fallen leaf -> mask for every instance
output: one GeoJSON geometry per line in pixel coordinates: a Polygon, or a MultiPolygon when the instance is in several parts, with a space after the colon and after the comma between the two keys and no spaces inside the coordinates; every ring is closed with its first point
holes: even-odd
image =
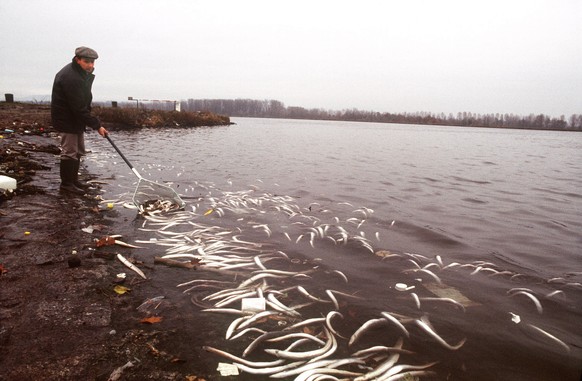
{"type": "Polygon", "coordinates": [[[376,255],[380,257],[389,257],[393,255],[394,254],[387,250],[378,250],[380,251],[376,251],[375,254],[376,255]]]}
{"type": "Polygon", "coordinates": [[[210,214],[215,210],[212,209],[207,210],[204,214],[204,216],[206,216],[210,214]]]}
{"type": "Polygon", "coordinates": [[[116,242],[115,238],[108,236],[100,238],[96,242],[96,246],[99,247],[111,245],[114,245],[116,242]]]}
{"type": "Polygon", "coordinates": [[[120,285],[115,285],[113,289],[116,293],[120,295],[124,294],[129,291],[131,291],[131,289],[127,287],[120,285]]]}
{"type": "Polygon", "coordinates": [[[162,317],[156,316],[152,316],[150,317],[144,318],[140,321],[141,323],[150,324],[158,323],[162,321],[162,317]]]}
{"type": "Polygon", "coordinates": [[[0,275],[4,274],[4,273],[8,272],[1,263],[0,266],[0,275]]]}
{"type": "Polygon", "coordinates": [[[306,333],[312,335],[316,332],[314,330],[308,327],[304,327],[303,329],[303,333],[306,333]]]}
{"type": "Polygon", "coordinates": [[[185,381],[207,381],[203,378],[199,378],[198,376],[192,375],[188,375],[185,377],[185,381]]]}

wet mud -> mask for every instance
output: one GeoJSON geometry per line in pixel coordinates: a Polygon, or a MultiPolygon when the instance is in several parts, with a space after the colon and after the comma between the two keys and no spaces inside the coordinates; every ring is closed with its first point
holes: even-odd
{"type": "MultiPolygon", "coordinates": [[[[99,203],[100,193],[98,185],[93,185],[84,196],[72,196],[59,191],[58,140],[50,125],[49,106],[0,102],[0,174],[16,178],[18,186],[14,192],[0,192],[0,380],[191,380],[214,379],[197,370],[194,353],[184,353],[186,347],[174,344],[179,333],[174,326],[180,323],[179,316],[162,325],[142,320],[153,313],[146,308],[137,309],[144,301],[141,297],[146,294],[147,282],[131,275],[122,284],[131,291],[121,294],[115,291],[118,272],[129,271],[115,257],[115,253],[127,254],[127,249],[114,246],[96,247],[95,238],[116,234],[107,217],[108,210],[99,203]]],[[[85,181],[93,180],[82,164],[80,178],[85,181]]]]}

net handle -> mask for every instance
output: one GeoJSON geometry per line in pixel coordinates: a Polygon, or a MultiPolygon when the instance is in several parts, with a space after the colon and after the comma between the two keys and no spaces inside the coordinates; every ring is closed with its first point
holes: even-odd
{"type": "Polygon", "coordinates": [[[180,208],[184,208],[185,204],[183,200],[179,196],[172,188],[144,179],[138,172],[124,155],[119,149],[109,136],[107,133],[105,136],[117,152],[138,178],[139,180],[138,184],[134,192],[133,199],[134,204],[139,207],[140,205],[136,198],[136,195],[142,181],[145,181],[151,183],[156,186],[161,188],[166,189],[174,195],[173,198],[180,207],[180,208]]]}
{"type": "Polygon", "coordinates": [[[109,134],[104,135],[110,143],[117,152],[125,162],[139,179],[142,179],[142,177],[120,150],[112,140],[109,136],[109,134]]]}

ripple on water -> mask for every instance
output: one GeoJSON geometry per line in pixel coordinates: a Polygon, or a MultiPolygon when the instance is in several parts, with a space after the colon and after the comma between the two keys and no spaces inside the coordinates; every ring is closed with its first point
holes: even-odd
{"type": "MultiPolygon", "coordinates": [[[[268,244],[271,249],[284,251],[294,259],[285,269],[309,265],[318,266],[318,275],[310,279],[301,280],[309,291],[325,298],[325,287],[337,287],[365,298],[342,303],[340,310],[346,318],[336,323],[346,337],[369,318],[377,318],[380,311],[386,310],[417,318],[428,314],[435,329],[451,344],[467,337],[465,345],[458,351],[448,351],[413,324],[406,326],[412,331],[405,347],[416,352],[405,360],[433,359],[442,361],[436,368],[438,376],[476,380],[503,378],[518,380],[572,379],[579,374],[582,343],[579,306],[582,302],[581,275],[569,275],[579,269],[580,238],[580,217],[575,211],[581,198],[567,180],[580,172],[580,163],[573,163],[571,176],[562,172],[554,188],[542,184],[531,190],[545,170],[567,169],[559,163],[559,155],[543,154],[556,160],[521,162],[519,176],[509,167],[495,162],[513,163],[517,152],[548,149],[536,131],[503,131],[530,137],[526,145],[519,143],[520,139],[504,139],[500,148],[488,140],[497,135],[495,130],[488,131],[422,127],[423,134],[460,134],[482,145],[467,144],[459,160],[451,159],[442,148],[426,147],[423,139],[413,139],[414,129],[395,126],[381,126],[383,132],[399,147],[400,159],[387,149],[388,161],[378,154],[373,164],[367,155],[365,164],[390,169],[388,181],[380,176],[376,187],[364,171],[345,172],[338,164],[346,165],[339,153],[329,153],[340,130],[328,130],[322,122],[314,129],[301,130],[302,122],[293,122],[303,137],[301,147],[294,146],[291,131],[282,140],[276,127],[269,131],[269,150],[252,149],[244,135],[253,135],[253,123],[236,129],[205,130],[206,140],[191,139],[187,145],[168,137],[165,146],[173,148],[163,153],[153,134],[140,135],[140,146],[149,156],[140,156],[140,160],[164,164],[170,156],[183,173],[179,180],[185,189],[201,179],[223,181],[226,172],[232,180],[231,190],[247,189],[239,184],[256,183],[254,196],[261,188],[271,194],[292,195],[304,214],[311,202],[320,201],[330,213],[314,208],[312,215],[287,221],[287,215],[271,215],[273,208],[234,214],[199,216],[194,222],[220,226],[240,233],[240,238],[268,244]],[[377,257],[355,240],[346,245],[333,243],[328,239],[309,241],[309,233],[318,219],[350,229],[350,234],[368,240],[375,249],[388,249],[397,254],[420,253],[385,259],[377,257]],[[454,288],[477,304],[462,311],[453,305],[424,300],[418,308],[411,293],[398,292],[393,288],[396,281],[412,285],[418,297],[431,297],[430,284],[435,278],[420,268],[433,272],[445,286],[454,288]],[[543,314],[539,313],[533,300],[523,294],[507,295],[511,288],[528,288],[543,306],[543,314]],[[562,347],[527,325],[537,326],[564,341],[572,350],[566,354],[562,347]],[[282,187],[275,187],[255,179],[273,179],[276,168],[285,168],[282,187]],[[305,177],[306,168],[331,171],[322,183],[305,177]],[[435,179],[453,180],[448,199],[443,199],[435,179]],[[479,165],[460,165],[475,149],[480,150],[479,165]],[[362,206],[372,206],[376,211],[364,221],[361,214],[352,212],[362,206]],[[322,167],[305,165],[301,159],[288,163],[299,152],[322,167]],[[492,166],[504,183],[489,181],[492,166]],[[350,282],[344,283],[332,270],[344,271],[350,282]],[[510,312],[520,315],[522,323],[516,324],[511,319],[510,312]],[[531,196],[532,191],[553,196],[542,199],[531,196]],[[260,227],[266,223],[273,231],[269,237],[260,227]],[[193,147],[203,160],[191,161],[193,147]],[[546,297],[555,291],[564,291],[564,296],[546,297]],[[439,207],[425,207],[442,201],[447,202],[439,207]],[[398,139],[404,136],[407,144],[399,144],[398,139]],[[413,175],[422,183],[412,183],[413,175]]],[[[180,328],[197,337],[196,346],[212,343],[239,354],[245,348],[242,342],[231,343],[224,341],[224,331],[232,319],[205,314],[192,306],[185,315],[197,316],[193,325],[183,324],[180,328]]],[[[199,215],[210,208],[210,199],[221,200],[222,190],[210,185],[205,188],[197,188],[199,215]]],[[[362,346],[375,342],[393,346],[397,333],[387,329],[373,332],[360,342],[362,346]]],[[[241,282],[248,278],[244,272],[220,274],[200,269],[191,278],[202,279],[210,274],[224,280],[241,282]]],[[[157,276],[165,277],[167,284],[175,283],[175,269],[165,271],[145,269],[151,274],[156,296],[159,292],[157,276]]],[[[129,173],[123,165],[111,166],[110,160],[103,160],[101,168],[107,173],[129,173]]],[[[218,358],[202,353],[197,357],[209,359],[208,368],[213,372],[218,358]]],[[[304,316],[321,315],[326,309],[317,307],[304,316]]],[[[171,177],[173,168],[163,166],[164,176],[171,177]]],[[[119,193],[118,184],[111,184],[107,192],[119,193]]],[[[240,379],[257,380],[254,376],[242,375],[240,379]]],[[[128,226],[122,217],[118,219],[119,226],[128,226]]],[[[270,280],[268,284],[276,289],[280,284],[270,280]]],[[[574,157],[577,151],[559,153],[574,157]]],[[[119,176],[115,182],[132,182],[119,176]]],[[[146,262],[147,253],[137,254],[146,262]]],[[[131,231],[123,231],[130,240],[131,231]]]]}

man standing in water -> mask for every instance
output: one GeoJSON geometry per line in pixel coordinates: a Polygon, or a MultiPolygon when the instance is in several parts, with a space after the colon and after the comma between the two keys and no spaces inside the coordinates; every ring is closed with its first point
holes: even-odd
{"type": "Polygon", "coordinates": [[[76,194],[84,194],[86,185],[78,181],[78,173],[81,157],[85,154],[84,133],[87,126],[98,131],[101,136],[105,137],[108,132],[101,124],[100,120],[91,113],[92,91],[94,62],[98,57],[97,51],[83,46],[75,49],[75,55],[71,62],[64,67],[56,74],[52,89],[51,108],[52,126],[61,133],[60,173],[61,181],[60,190],[76,194]]]}

